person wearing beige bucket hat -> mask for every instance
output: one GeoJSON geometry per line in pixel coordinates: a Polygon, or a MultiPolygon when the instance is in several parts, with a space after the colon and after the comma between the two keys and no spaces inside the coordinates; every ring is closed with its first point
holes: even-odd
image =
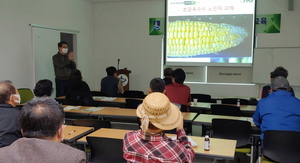
{"type": "Polygon", "coordinates": [[[141,129],[136,131],[131,131],[126,134],[123,141],[123,150],[124,154],[123,157],[129,162],[141,162],[145,163],[160,162],[193,162],[194,156],[194,152],[183,128],[183,118],[181,113],[177,106],[176,106],[170,102],[167,96],[162,93],[157,92],[153,92],[146,97],[141,105],[137,108],[136,112],[141,121],[141,129]],[[177,140],[173,140],[169,138],[164,134],[164,130],[170,130],[176,128],[177,134],[177,140]]]}

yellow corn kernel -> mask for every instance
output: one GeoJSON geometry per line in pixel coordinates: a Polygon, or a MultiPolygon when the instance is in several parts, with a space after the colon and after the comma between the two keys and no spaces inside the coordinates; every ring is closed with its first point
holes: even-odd
{"type": "Polygon", "coordinates": [[[185,57],[199,55],[203,54],[216,53],[229,48],[239,45],[248,35],[247,31],[241,27],[223,23],[214,23],[198,21],[178,21],[174,22],[168,22],[168,38],[167,43],[169,48],[167,51],[167,55],[173,57],[178,56],[185,57]]]}

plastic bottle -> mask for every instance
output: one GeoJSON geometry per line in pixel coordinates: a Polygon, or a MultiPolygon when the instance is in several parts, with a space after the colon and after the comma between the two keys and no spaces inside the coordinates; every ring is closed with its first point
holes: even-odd
{"type": "Polygon", "coordinates": [[[210,149],[210,140],[208,135],[206,135],[204,141],[204,149],[205,151],[209,151],[210,149]]]}
{"type": "Polygon", "coordinates": [[[237,99],[237,106],[240,107],[240,99],[237,99]]]}

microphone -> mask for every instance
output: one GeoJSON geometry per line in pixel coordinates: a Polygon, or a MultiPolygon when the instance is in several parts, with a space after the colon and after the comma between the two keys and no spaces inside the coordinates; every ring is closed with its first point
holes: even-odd
{"type": "Polygon", "coordinates": [[[120,59],[118,59],[118,63],[117,68],[119,71],[119,67],[120,59]]]}

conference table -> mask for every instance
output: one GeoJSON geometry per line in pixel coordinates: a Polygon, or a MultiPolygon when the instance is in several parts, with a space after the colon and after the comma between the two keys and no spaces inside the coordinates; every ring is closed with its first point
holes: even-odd
{"type": "Polygon", "coordinates": [[[79,138],[80,138],[92,132],[93,130],[94,132],[94,128],[92,127],[75,126],[70,125],[66,125],[64,129],[64,140],[62,140],[66,143],[71,143],[78,139],[79,138]]]}
{"type": "Polygon", "coordinates": [[[62,105],[64,109],[65,114],[70,115],[85,116],[90,116],[88,115],[94,111],[91,110],[87,110],[92,107],[86,106],[78,106],[66,105],[62,105]]]}
{"type": "MultiPolygon", "coordinates": [[[[137,118],[136,111],[136,109],[119,108],[111,107],[99,107],[79,106],[75,106],[63,105],[65,110],[65,108],[70,108],[66,110],[65,111],[66,115],[75,114],[78,116],[88,116],[102,118],[106,117],[113,118],[117,118],[130,120],[135,119],[137,118]]],[[[187,125],[187,131],[188,133],[192,133],[192,123],[198,114],[197,113],[189,112],[182,112],[183,118],[183,119],[187,125]]]]}
{"type": "MultiPolygon", "coordinates": [[[[139,98],[122,97],[111,97],[97,96],[93,96],[94,101],[96,102],[98,106],[103,106],[120,107],[124,107],[126,103],[126,99],[141,99],[139,98]]],[[[59,100],[64,100],[65,98],[65,96],[59,96],[61,97],[57,97],[54,99],[59,100]]]]}
{"type": "MultiPolygon", "coordinates": [[[[194,125],[206,125],[211,126],[212,124],[212,119],[216,118],[223,119],[229,119],[236,120],[249,121],[251,124],[251,130],[252,134],[258,134],[258,136],[261,132],[259,127],[257,127],[253,121],[253,118],[251,117],[245,117],[229,116],[220,115],[204,114],[200,114],[200,115],[196,117],[192,123],[194,125]]],[[[232,127],[234,127],[233,125],[232,127]]]]}
{"type": "MultiPolygon", "coordinates": [[[[135,118],[137,117],[136,113],[136,109],[117,108],[110,107],[104,107],[103,109],[90,113],[90,116],[96,116],[100,118],[101,117],[111,117],[128,118],[135,118]]],[[[197,113],[187,112],[182,112],[183,118],[186,122],[192,122],[196,117],[197,113]]]]}
{"type": "MultiPolygon", "coordinates": [[[[216,158],[227,160],[233,160],[234,158],[235,151],[236,145],[236,140],[222,139],[214,138],[210,138],[210,151],[205,151],[204,148],[204,137],[191,136],[187,136],[190,138],[198,145],[194,147],[192,147],[195,152],[195,154],[201,156],[201,157],[216,158]]],[[[86,137],[88,136],[99,137],[110,138],[119,139],[123,139],[126,133],[130,131],[131,130],[114,129],[102,128],[100,129],[95,131],[77,140],[77,144],[78,144],[86,146],[87,142],[86,137]]],[[[177,135],[171,134],[165,134],[169,137],[171,136],[175,136],[177,135]]]]}
{"type": "Polygon", "coordinates": [[[246,117],[230,116],[219,115],[205,114],[201,114],[195,118],[193,122],[193,124],[198,125],[203,125],[201,124],[207,125],[211,125],[212,123],[212,119],[216,118],[223,119],[241,120],[248,121],[250,122],[252,127],[256,127],[256,126],[253,121],[252,117],[246,117]]]}
{"type": "MultiPolygon", "coordinates": [[[[94,101],[100,101],[115,102],[123,103],[127,102],[124,100],[127,98],[123,97],[111,97],[97,96],[93,96],[94,101]]],[[[65,96],[59,96],[61,97],[57,97],[54,99],[63,100],[65,99],[65,96]]]]}
{"type": "Polygon", "coordinates": [[[254,98],[258,100],[262,98],[258,97],[255,97],[243,96],[211,96],[212,100],[213,99],[219,100],[229,98],[243,99],[247,99],[247,100],[251,98],[254,98]]]}
{"type": "MultiPolygon", "coordinates": [[[[109,117],[128,118],[135,118],[137,117],[136,113],[136,109],[119,108],[113,107],[97,107],[83,106],[79,106],[63,105],[65,113],[71,113],[86,116],[95,116],[99,118],[104,117],[109,117]]],[[[183,118],[186,122],[191,122],[196,118],[197,114],[198,113],[188,112],[182,112],[183,118]]]]}
{"type": "MultiPolygon", "coordinates": [[[[219,105],[216,103],[211,103],[201,102],[197,102],[197,103],[195,106],[193,102],[191,104],[191,109],[195,110],[199,109],[199,113],[201,113],[201,111],[204,111],[204,113],[208,111],[210,111],[211,107],[211,105],[219,105]]],[[[240,106],[241,113],[247,115],[252,116],[256,109],[256,106],[252,105],[240,105],[239,108],[240,106]]],[[[238,105],[230,104],[223,104],[221,105],[227,105],[236,106],[238,105]]]]}

